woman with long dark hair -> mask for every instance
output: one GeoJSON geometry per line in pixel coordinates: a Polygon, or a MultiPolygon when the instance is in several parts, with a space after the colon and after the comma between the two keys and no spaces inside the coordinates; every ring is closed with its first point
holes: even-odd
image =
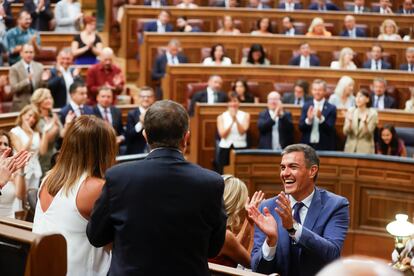
{"type": "Polygon", "coordinates": [[[241,62],[242,65],[270,65],[270,61],[266,58],[266,54],[262,45],[260,44],[252,44],[248,53],[247,57],[243,57],[242,61],[241,62]]]}
{"type": "Polygon", "coordinates": [[[231,59],[226,56],[225,53],[225,49],[223,45],[221,44],[216,44],[212,46],[210,53],[210,57],[205,58],[203,61],[203,65],[209,65],[214,66],[214,65],[218,66],[223,65],[231,65],[232,63],[231,59]]]}
{"type": "Polygon", "coordinates": [[[246,80],[242,79],[237,79],[232,86],[231,93],[235,92],[238,96],[241,103],[254,103],[254,97],[250,91],[248,86],[246,80]]]}
{"type": "Polygon", "coordinates": [[[403,140],[399,138],[393,125],[389,124],[385,124],[380,130],[379,135],[379,140],[376,145],[376,153],[378,154],[398,156],[403,156],[403,157],[407,156],[407,152],[403,140]]]}

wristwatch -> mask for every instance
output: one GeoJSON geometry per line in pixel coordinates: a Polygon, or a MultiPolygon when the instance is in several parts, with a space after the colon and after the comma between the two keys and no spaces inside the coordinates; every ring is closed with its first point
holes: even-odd
{"type": "Polygon", "coordinates": [[[287,230],[290,236],[294,236],[299,227],[299,224],[298,223],[294,221],[292,227],[293,228],[287,229],[287,230]]]}

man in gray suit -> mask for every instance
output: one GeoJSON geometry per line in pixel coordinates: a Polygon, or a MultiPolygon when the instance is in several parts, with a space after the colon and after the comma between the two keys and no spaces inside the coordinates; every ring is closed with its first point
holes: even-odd
{"type": "Polygon", "coordinates": [[[30,103],[30,98],[32,94],[37,88],[46,87],[50,72],[43,70],[43,65],[37,62],[33,61],[34,57],[34,46],[30,44],[24,44],[20,53],[21,60],[15,64],[10,68],[9,74],[9,78],[11,87],[11,91],[13,95],[12,106],[11,111],[19,111],[26,105],[30,103]]]}

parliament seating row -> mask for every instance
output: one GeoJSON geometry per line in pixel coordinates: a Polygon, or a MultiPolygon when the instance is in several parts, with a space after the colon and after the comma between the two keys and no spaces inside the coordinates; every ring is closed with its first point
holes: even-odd
{"type": "MultiPolygon", "coordinates": [[[[191,133],[190,150],[189,159],[194,162],[206,168],[212,169],[216,143],[215,138],[217,135],[217,117],[227,109],[227,104],[216,104],[212,105],[204,104],[197,104],[194,115],[191,121],[190,129],[191,133]]],[[[388,124],[392,124],[397,127],[410,128],[414,128],[414,114],[401,111],[391,110],[378,111],[379,122],[378,127],[388,124]]],[[[250,126],[248,133],[250,148],[256,148],[258,144],[259,136],[257,125],[258,116],[261,111],[265,110],[266,104],[241,104],[240,109],[250,114],[250,126]]],[[[337,118],[335,126],[336,130],[336,136],[337,150],[343,151],[343,146],[346,138],[342,130],[344,125],[345,113],[342,109],[337,112],[337,118]]],[[[298,126],[301,112],[301,107],[293,105],[285,105],[285,111],[291,111],[294,128],[294,143],[300,142],[301,133],[298,126]]],[[[411,135],[409,142],[413,143],[414,137],[411,135]]]]}
{"type": "MultiPolygon", "coordinates": [[[[394,248],[394,238],[386,232],[385,228],[388,223],[395,219],[395,214],[403,213],[412,218],[414,207],[412,199],[414,195],[414,173],[412,169],[414,163],[413,159],[384,156],[348,154],[337,152],[328,152],[320,151],[320,168],[316,185],[347,198],[350,203],[350,226],[341,255],[364,255],[386,259],[389,259],[394,248]]],[[[254,191],[262,190],[268,198],[278,194],[283,188],[279,175],[280,170],[279,166],[281,159],[280,152],[261,150],[238,150],[231,153],[230,164],[225,171],[238,177],[247,184],[250,196],[254,191]]]]}
{"type": "MultiPolygon", "coordinates": [[[[331,61],[335,60],[338,56],[339,51],[344,47],[349,47],[353,49],[356,54],[355,61],[360,66],[368,58],[370,49],[373,44],[378,43],[377,40],[368,38],[364,39],[350,39],[338,37],[330,38],[310,38],[303,36],[287,37],[283,35],[279,35],[255,37],[250,35],[241,35],[233,36],[202,33],[193,33],[189,34],[177,33],[166,33],[162,34],[152,33],[145,33],[144,37],[144,41],[139,47],[140,54],[139,69],[136,57],[127,55],[126,70],[129,79],[136,79],[139,71],[139,84],[142,85],[151,83],[151,74],[152,68],[157,56],[167,45],[170,40],[174,38],[180,41],[183,54],[187,56],[190,63],[200,63],[207,52],[204,50],[216,44],[220,43],[224,45],[227,56],[232,59],[233,64],[240,64],[242,58],[253,43],[259,43],[265,48],[271,63],[275,65],[288,65],[289,61],[299,48],[299,45],[304,42],[308,42],[312,50],[317,53],[322,66],[330,66],[331,61]]],[[[394,66],[394,68],[399,68],[400,64],[406,63],[405,51],[413,44],[402,41],[397,42],[393,41],[385,41],[381,42],[388,59],[394,66]]]]}
{"type": "Polygon", "coordinates": [[[382,70],[384,71],[358,70],[333,70],[323,67],[301,68],[290,66],[273,66],[257,67],[237,65],[229,66],[205,66],[198,64],[181,64],[167,67],[167,73],[162,81],[162,87],[164,98],[174,100],[188,107],[190,93],[188,90],[189,84],[206,83],[210,75],[220,75],[223,80],[223,91],[229,91],[231,87],[232,82],[239,78],[243,78],[255,85],[254,96],[259,98],[260,102],[266,102],[267,95],[270,91],[277,90],[282,93],[287,92],[291,92],[292,83],[299,79],[307,80],[310,84],[315,78],[321,78],[328,83],[328,92],[332,92],[338,81],[342,76],[346,75],[354,79],[355,83],[355,91],[361,88],[365,88],[369,89],[373,81],[377,77],[381,77],[385,79],[390,87],[389,91],[399,104],[399,108],[403,108],[406,100],[411,96],[408,88],[414,86],[414,80],[411,73],[400,71],[382,70]]]}
{"type": "MultiPolygon", "coordinates": [[[[239,20],[249,29],[259,18],[266,17],[281,22],[283,17],[290,15],[298,22],[303,22],[308,26],[314,17],[322,17],[325,22],[333,24],[335,33],[340,33],[343,29],[344,16],[349,13],[341,12],[328,12],[322,13],[315,11],[310,11],[304,10],[298,11],[293,14],[285,11],[277,10],[261,10],[233,8],[232,9],[210,8],[186,9],[182,9],[171,7],[169,9],[172,15],[171,20],[173,23],[177,17],[183,15],[190,19],[201,19],[204,24],[203,30],[207,32],[215,32],[219,28],[218,21],[226,15],[230,15],[234,19],[239,20]]],[[[136,6],[126,5],[125,12],[121,26],[121,49],[120,53],[124,58],[132,59],[136,58],[137,53],[136,49],[138,44],[137,40],[138,36],[137,29],[137,20],[157,18],[160,9],[143,6],[136,6]]],[[[387,18],[394,19],[400,28],[408,30],[413,27],[412,16],[398,15],[384,15],[369,13],[371,14],[355,14],[357,23],[366,25],[370,34],[378,33],[379,25],[387,18]]],[[[111,33],[109,37],[113,37],[111,33]]],[[[346,47],[346,44],[341,45],[346,47]]]]}

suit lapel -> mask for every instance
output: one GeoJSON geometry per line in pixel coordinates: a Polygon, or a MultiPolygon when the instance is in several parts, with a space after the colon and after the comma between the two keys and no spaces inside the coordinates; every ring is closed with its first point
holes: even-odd
{"type": "Polygon", "coordinates": [[[305,219],[304,225],[307,229],[312,230],[317,219],[322,209],[322,205],[319,188],[315,188],[315,192],[312,201],[305,219]]]}

